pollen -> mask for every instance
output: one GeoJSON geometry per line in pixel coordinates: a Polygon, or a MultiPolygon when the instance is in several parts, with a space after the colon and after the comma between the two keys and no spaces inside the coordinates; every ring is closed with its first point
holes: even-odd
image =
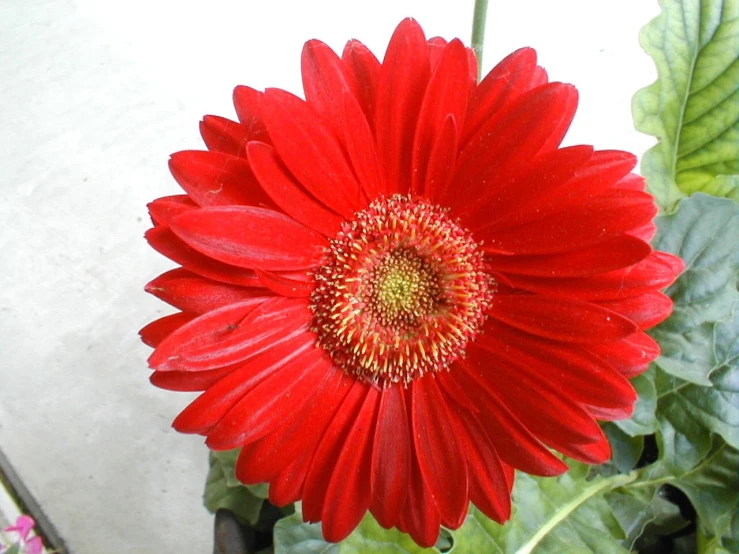
{"type": "Polygon", "coordinates": [[[469,232],[449,217],[444,209],[420,199],[397,195],[376,201],[345,224],[327,250],[323,265],[314,273],[315,288],[312,294],[313,330],[318,335],[318,343],[344,371],[381,387],[397,383],[407,383],[429,372],[447,370],[454,360],[464,357],[466,344],[475,337],[485,319],[485,311],[491,300],[494,284],[487,272],[482,251],[469,232]]]}

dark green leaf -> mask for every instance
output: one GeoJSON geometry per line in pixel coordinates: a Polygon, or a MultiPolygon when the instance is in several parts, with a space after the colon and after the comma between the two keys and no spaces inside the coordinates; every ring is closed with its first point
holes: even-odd
{"type": "Polygon", "coordinates": [[[656,362],[657,417],[660,423],[662,447],[668,461],[678,471],[688,471],[709,451],[712,433],[718,433],[730,445],[739,448],[739,292],[736,287],[739,274],[739,204],[730,200],[697,194],[682,201],[676,214],[659,218],[655,248],[679,255],[686,262],[686,270],[667,292],[674,300],[674,313],[651,333],[661,346],[662,354],[656,362]]]}
{"type": "Polygon", "coordinates": [[[628,536],[624,544],[630,549],[643,534],[669,534],[686,526],[689,522],[681,516],[678,506],[664,499],[659,493],[659,484],[648,484],[643,487],[626,488],[622,491],[612,492],[606,496],[616,518],[628,536]]]}
{"type": "Polygon", "coordinates": [[[654,369],[650,368],[647,372],[631,380],[633,386],[638,394],[638,398],[634,408],[634,412],[629,419],[618,421],[614,424],[629,436],[636,436],[650,434],[657,430],[658,426],[655,414],[657,405],[657,396],[654,384],[654,369]]]}
{"type": "Polygon", "coordinates": [[[260,514],[266,498],[265,487],[261,485],[253,488],[244,486],[234,476],[234,466],[239,449],[225,452],[210,452],[209,457],[210,468],[207,477],[203,498],[206,508],[213,513],[222,508],[230,510],[254,526],[259,520],[260,514]]]}
{"type": "Polygon", "coordinates": [[[620,428],[613,423],[609,422],[602,425],[611,445],[612,453],[612,458],[611,462],[620,473],[628,473],[635,467],[642,453],[644,446],[644,435],[631,436],[622,431],[620,428]]]}
{"type": "Polygon", "coordinates": [[[729,537],[732,533],[732,526],[735,520],[739,498],[739,451],[717,439],[706,458],[695,468],[673,481],[673,485],[679,488],[688,496],[698,515],[698,521],[708,536],[729,537]]]}

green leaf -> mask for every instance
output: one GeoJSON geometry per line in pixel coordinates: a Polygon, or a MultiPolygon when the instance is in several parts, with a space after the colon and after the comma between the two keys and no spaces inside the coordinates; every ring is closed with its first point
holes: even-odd
{"type": "Polygon", "coordinates": [[[705,460],[696,468],[675,480],[672,484],[680,489],[688,496],[698,515],[698,521],[706,535],[720,537],[728,537],[733,534],[732,527],[736,515],[739,496],[739,452],[722,441],[716,439],[712,448],[705,460]]]}
{"type": "Polygon", "coordinates": [[[316,553],[347,554],[437,554],[445,552],[452,554],[509,553],[526,554],[536,549],[536,553],[621,554],[629,553],[618,542],[626,536],[604,498],[604,493],[634,479],[636,474],[589,478],[591,474],[588,466],[574,462],[570,471],[557,479],[532,477],[525,474],[517,474],[513,495],[515,508],[511,520],[504,527],[490,520],[472,506],[462,528],[452,532],[443,530],[435,548],[425,549],[415,544],[409,536],[396,530],[384,530],[368,514],[353,533],[338,546],[323,541],[320,524],[303,524],[299,510],[292,516],[279,521],[274,530],[275,554],[312,554],[316,553]]]}
{"type": "Polygon", "coordinates": [[[717,545],[731,544],[737,537],[737,503],[739,499],[739,453],[715,435],[708,452],[689,470],[683,473],[676,473],[669,452],[664,452],[661,461],[632,473],[637,476],[633,480],[607,494],[606,497],[615,515],[628,535],[627,546],[631,548],[641,534],[668,534],[683,527],[687,521],[682,519],[673,504],[667,503],[662,497],[662,485],[669,484],[678,488],[688,496],[698,515],[699,532],[707,539],[719,538],[717,545]]]}
{"type": "Polygon", "coordinates": [[[661,0],[662,13],[643,29],[640,36],[642,46],[655,62],[658,74],[658,81],[634,95],[632,109],[636,130],[658,137],[659,143],[643,156],[641,168],[650,190],[663,210],[671,212],[681,197],[700,191],[735,198],[739,195],[736,176],[739,172],[739,0],[661,0]]]}
{"type": "Polygon", "coordinates": [[[590,478],[592,472],[588,466],[570,461],[571,470],[559,478],[538,478],[517,472],[513,494],[514,510],[510,521],[501,527],[472,507],[463,527],[454,532],[455,543],[454,554],[461,554],[485,552],[511,554],[527,554],[534,551],[538,554],[566,552],[571,553],[603,553],[624,554],[628,552],[619,542],[627,537],[604,497],[605,493],[615,488],[626,484],[635,478],[635,474],[590,478]]]}
{"type": "Polygon", "coordinates": [[[627,535],[625,544],[629,549],[633,549],[636,542],[643,535],[667,535],[688,525],[688,521],[681,516],[678,506],[664,499],[659,493],[659,485],[646,481],[646,486],[639,488],[627,489],[610,493],[606,497],[616,517],[627,535]]]}
{"type": "Polygon", "coordinates": [[[637,392],[638,396],[632,416],[628,419],[614,422],[618,428],[631,437],[650,434],[656,431],[658,427],[657,419],[655,415],[657,404],[657,395],[654,383],[654,371],[651,367],[647,372],[631,380],[631,382],[637,392]]]}
{"type": "Polygon", "coordinates": [[[659,231],[654,243],[655,248],[676,254],[685,260],[686,269],[674,285],[667,290],[674,302],[674,313],[651,333],[661,346],[662,354],[656,361],[657,418],[660,422],[662,451],[668,453],[667,460],[679,471],[688,471],[709,451],[712,433],[718,433],[730,446],[739,447],[739,298],[737,283],[739,276],[739,204],[730,200],[698,194],[682,201],[676,214],[659,218],[657,222],[659,231]]]}
{"type": "Polygon", "coordinates": [[[635,467],[641,455],[644,448],[644,435],[630,436],[612,422],[606,422],[602,425],[611,446],[612,454],[611,462],[618,472],[623,473],[628,473],[635,467]]]}
{"type": "Polygon", "coordinates": [[[213,514],[219,509],[228,509],[254,526],[259,521],[261,511],[267,497],[266,486],[261,484],[254,487],[243,486],[236,478],[234,472],[234,466],[240,449],[221,452],[211,451],[209,455],[210,468],[207,477],[203,498],[205,507],[213,514]]]}
{"type": "Polygon", "coordinates": [[[327,543],[323,538],[320,524],[307,524],[302,521],[302,513],[298,504],[293,515],[279,520],[273,530],[274,548],[274,554],[338,554],[340,550],[340,544],[327,543]]]}
{"type": "Polygon", "coordinates": [[[395,529],[385,530],[368,514],[362,521],[356,530],[342,543],[341,554],[363,554],[369,552],[385,554],[419,554],[424,553],[433,554],[443,552],[437,548],[421,548],[409,536],[395,529]]]}
{"type": "Polygon", "coordinates": [[[705,387],[687,382],[659,371],[656,382],[660,394],[658,405],[659,420],[668,422],[674,430],[687,438],[691,447],[703,452],[707,452],[706,441],[710,442],[710,432],[718,433],[730,445],[739,448],[739,371],[736,367],[732,368],[723,366],[711,376],[713,386],[705,387]]]}
{"type": "MultiPolygon", "coordinates": [[[[362,554],[366,553],[381,554],[438,554],[443,551],[436,548],[422,549],[407,535],[395,529],[385,531],[368,513],[355,530],[340,544],[327,543],[323,538],[320,524],[310,524],[302,522],[302,514],[298,506],[295,514],[277,522],[274,532],[274,554],[362,554]]],[[[440,541],[446,545],[450,544],[449,533],[443,529],[440,541]]]]}

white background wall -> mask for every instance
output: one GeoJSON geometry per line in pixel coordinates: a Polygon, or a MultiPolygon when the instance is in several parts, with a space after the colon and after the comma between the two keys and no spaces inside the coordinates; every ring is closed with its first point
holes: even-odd
{"type": "MultiPolygon", "coordinates": [[[[147,349],[137,341],[137,329],[169,308],[142,293],[143,284],[171,265],[148,248],[142,236],[147,227],[146,202],[178,191],[166,168],[170,152],[200,146],[197,123],[206,112],[234,118],[230,101],[233,85],[276,86],[300,93],[299,56],[303,42],[315,36],[339,51],[348,38],[362,39],[381,58],[393,28],[404,16],[415,16],[430,36],[469,38],[473,0],[300,0],[227,0],[193,2],[185,0],[0,0],[0,444],[76,554],[210,552],[212,520],[200,505],[207,453],[200,438],[179,435],[169,428],[171,420],[186,403],[189,395],[160,391],[148,384],[147,349]]],[[[512,50],[527,45],[537,48],[551,79],[572,82],[581,90],[580,111],[567,142],[633,150],[640,155],[653,141],[633,131],[629,105],[633,92],[655,80],[653,65],[638,45],[638,30],[659,12],[656,0],[490,0],[485,69],[512,50]]]]}

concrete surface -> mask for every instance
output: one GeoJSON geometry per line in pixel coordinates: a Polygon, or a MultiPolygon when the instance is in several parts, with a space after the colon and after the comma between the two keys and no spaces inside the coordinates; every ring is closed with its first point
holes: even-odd
{"type": "MultiPolygon", "coordinates": [[[[143,284],[171,265],[148,248],[141,237],[147,227],[146,202],[177,190],[166,166],[170,152],[200,146],[196,123],[206,112],[232,117],[231,90],[238,83],[300,91],[299,59],[302,42],[317,36],[339,50],[347,38],[363,39],[380,57],[394,26],[406,15],[417,17],[429,35],[468,37],[473,1],[406,0],[349,2],[345,0],[276,1],[224,0],[209,3],[178,0],[3,0],[0,4],[0,352],[0,445],[75,554],[210,552],[212,519],[200,505],[207,463],[201,438],[175,434],[169,424],[190,397],[158,390],[147,383],[146,348],[138,342],[137,329],[169,308],[142,293],[143,284]]],[[[643,152],[653,141],[633,131],[629,107],[632,93],[654,80],[653,66],[637,45],[637,32],[658,10],[656,0],[561,0],[491,1],[485,67],[519,46],[535,46],[552,79],[574,82],[581,91],[581,108],[568,142],[643,152]]]]}

